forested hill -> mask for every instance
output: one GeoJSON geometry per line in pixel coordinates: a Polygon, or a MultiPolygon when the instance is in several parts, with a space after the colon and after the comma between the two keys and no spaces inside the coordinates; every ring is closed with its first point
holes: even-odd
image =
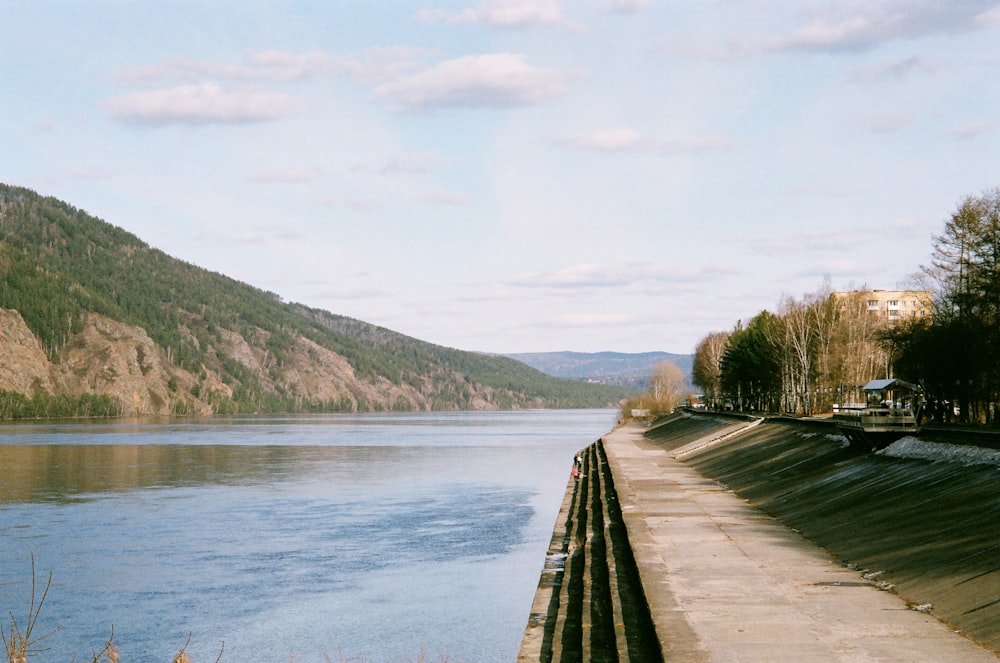
{"type": "Polygon", "coordinates": [[[128,233],[57,200],[20,187],[0,186],[0,416],[60,416],[64,414],[138,414],[468,409],[612,406],[627,393],[618,388],[553,378],[512,359],[444,348],[360,321],[284,301],[273,294],[173,258],[128,233]]]}

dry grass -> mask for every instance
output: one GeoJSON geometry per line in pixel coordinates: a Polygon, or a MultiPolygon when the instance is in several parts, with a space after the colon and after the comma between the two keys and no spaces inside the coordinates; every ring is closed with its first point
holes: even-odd
{"type": "Polygon", "coordinates": [[[23,631],[12,611],[9,612],[10,620],[9,630],[0,630],[6,654],[10,663],[26,663],[29,656],[45,651],[39,644],[55,633],[57,629],[37,637],[35,633],[41,608],[47,596],[51,583],[51,572],[45,587],[36,604],[36,576],[34,558],[32,557],[31,595],[27,617],[24,621],[23,631]]]}
{"type": "MultiPolygon", "coordinates": [[[[43,590],[38,595],[37,578],[34,556],[31,557],[31,595],[26,617],[20,622],[13,611],[9,611],[9,627],[0,627],[0,636],[8,663],[28,663],[34,657],[49,650],[44,645],[46,640],[59,631],[60,626],[38,635],[39,618],[52,582],[52,572],[49,573],[43,590]]],[[[110,637],[101,649],[93,653],[90,663],[118,663],[120,651],[114,641],[114,629],[112,625],[110,637]]],[[[172,663],[193,663],[186,650],[190,640],[190,634],[188,641],[173,659],[172,663]]],[[[219,663],[222,656],[221,648],[215,663],[219,663]]]]}
{"type": "MultiPolygon", "coordinates": [[[[193,634],[189,633],[188,639],[184,646],[174,657],[171,661],[171,663],[193,663],[193,661],[186,652],[187,648],[190,644],[190,642],[193,634]]],[[[223,642],[218,655],[215,661],[217,663],[221,660],[224,650],[224,642],[223,642]]]]}
{"type": "MultiPolygon", "coordinates": [[[[50,572],[40,597],[37,593],[37,578],[34,557],[32,555],[31,594],[27,616],[20,625],[12,610],[9,614],[10,621],[7,629],[0,628],[0,633],[8,663],[28,663],[29,658],[47,650],[42,644],[60,629],[57,627],[40,635],[36,635],[39,617],[51,586],[52,576],[50,572]]],[[[118,663],[119,651],[113,641],[114,633],[112,626],[111,635],[102,649],[94,653],[91,663],[118,663]]]]}

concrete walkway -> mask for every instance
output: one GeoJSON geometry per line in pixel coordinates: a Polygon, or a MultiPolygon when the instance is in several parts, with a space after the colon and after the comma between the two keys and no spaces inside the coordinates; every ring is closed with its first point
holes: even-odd
{"type": "Polygon", "coordinates": [[[642,425],[630,425],[613,430],[602,439],[647,601],[666,661],[761,662],[790,661],[997,661],[997,657],[891,593],[877,589],[874,582],[840,565],[825,551],[754,508],[733,493],[705,478],[644,438],[642,425]]]}

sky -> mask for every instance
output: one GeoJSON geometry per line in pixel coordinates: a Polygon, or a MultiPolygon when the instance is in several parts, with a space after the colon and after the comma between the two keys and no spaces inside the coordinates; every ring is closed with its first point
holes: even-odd
{"type": "Polygon", "coordinates": [[[469,0],[162,2],[0,0],[0,180],[64,200],[176,257],[301,303],[376,324],[436,344],[483,352],[601,351],[690,353],[703,337],[830,285],[836,290],[903,287],[930,261],[933,239],[963,199],[1000,185],[1000,2],[972,0],[740,0],[469,0]]]}

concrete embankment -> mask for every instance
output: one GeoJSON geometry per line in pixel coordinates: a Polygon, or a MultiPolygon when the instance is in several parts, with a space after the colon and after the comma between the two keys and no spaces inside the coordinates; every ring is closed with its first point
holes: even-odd
{"type": "Polygon", "coordinates": [[[658,663],[662,660],[630,545],[602,443],[598,442],[581,451],[581,475],[570,479],[554,531],[518,659],[522,661],[627,661],[658,663]]]}
{"type": "Polygon", "coordinates": [[[859,452],[832,427],[810,422],[746,420],[686,413],[651,429],[633,426],[616,429],[588,449],[587,477],[569,484],[518,661],[916,660],[995,660],[1000,638],[1000,494],[995,488],[1000,471],[996,464],[946,461],[859,452]],[[625,550],[606,554],[626,532],[625,550]],[[625,619],[626,605],[630,614],[643,616],[638,622],[625,619]],[[639,580],[615,582],[625,572],[639,580]]]}
{"type": "MultiPolygon", "coordinates": [[[[834,428],[816,423],[764,422],[753,430],[680,458],[705,476],[720,481],[755,506],[793,528],[912,605],[928,606],[929,613],[992,649],[1000,651],[1000,467],[988,455],[955,457],[962,436],[949,435],[944,445],[934,433],[920,436],[923,452],[919,457],[906,457],[906,440],[880,453],[863,453],[849,446],[834,428]]],[[[652,432],[649,441],[669,447],[673,445],[652,432]]]]}

